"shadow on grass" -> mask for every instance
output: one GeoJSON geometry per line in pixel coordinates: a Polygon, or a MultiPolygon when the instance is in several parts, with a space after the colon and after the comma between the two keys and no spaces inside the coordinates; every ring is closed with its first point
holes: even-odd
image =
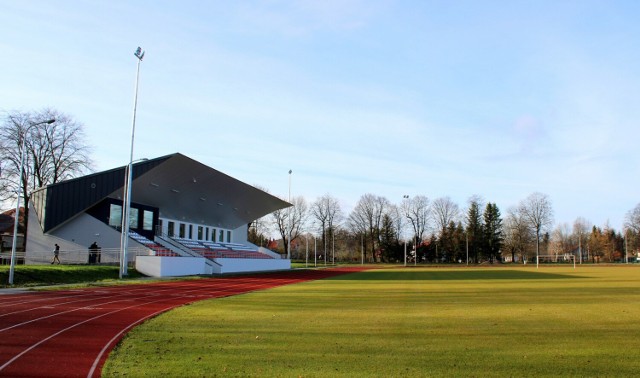
{"type": "Polygon", "coordinates": [[[508,270],[429,270],[413,271],[409,270],[403,271],[394,271],[372,270],[331,278],[335,280],[407,280],[439,281],[456,280],[538,280],[561,279],[573,279],[582,277],[571,275],[534,271],[508,270]]]}

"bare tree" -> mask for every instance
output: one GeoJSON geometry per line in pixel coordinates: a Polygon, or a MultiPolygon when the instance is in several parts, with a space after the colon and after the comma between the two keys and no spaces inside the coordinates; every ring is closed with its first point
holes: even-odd
{"type": "MultiPolygon", "coordinates": [[[[0,128],[0,201],[8,201],[16,198],[18,188],[22,188],[23,208],[28,209],[31,194],[35,189],[84,174],[90,170],[92,163],[89,157],[90,149],[86,143],[82,124],[76,121],[70,116],[52,109],[45,109],[38,112],[13,112],[7,113],[0,128]],[[20,173],[20,168],[23,139],[25,148],[23,171],[20,173]],[[44,121],[54,119],[56,121],[49,124],[44,121]]],[[[28,212],[25,211],[24,223],[28,223],[28,212]]]]}
{"type": "Polygon", "coordinates": [[[590,222],[588,222],[585,218],[579,217],[573,222],[573,236],[577,241],[578,247],[579,263],[583,263],[583,255],[584,257],[583,249],[587,244],[585,238],[586,235],[588,235],[590,222]]]}
{"type": "MultiPolygon", "coordinates": [[[[388,200],[384,197],[377,196],[372,194],[364,194],[359,200],[349,217],[349,222],[354,230],[356,230],[363,235],[369,237],[373,261],[376,262],[376,248],[380,243],[380,231],[383,219],[383,215],[390,204],[388,200]]],[[[365,258],[366,260],[366,251],[365,258]]]]}
{"type": "Polygon", "coordinates": [[[281,209],[275,211],[271,214],[273,221],[275,227],[280,234],[283,241],[285,254],[289,257],[291,256],[289,249],[289,242],[294,240],[299,237],[304,230],[308,215],[308,206],[304,197],[300,196],[298,197],[293,197],[291,201],[293,206],[289,208],[281,209]]]}
{"type": "Polygon", "coordinates": [[[392,221],[392,225],[394,232],[395,242],[400,244],[401,240],[402,233],[405,225],[404,218],[401,210],[398,206],[394,204],[390,204],[387,210],[387,214],[392,221]]]}
{"type": "Polygon", "coordinates": [[[558,224],[552,233],[551,237],[552,249],[555,255],[556,263],[559,256],[571,253],[573,246],[572,236],[569,230],[569,227],[567,223],[558,224]]]}
{"type": "Polygon", "coordinates": [[[459,212],[459,208],[457,204],[450,199],[450,197],[442,197],[433,201],[432,207],[433,211],[434,219],[440,233],[441,238],[446,232],[446,229],[451,222],[455,222],[458,220],[459,212]]]}
{"type": "Polygon", "coordinates": [[[519,210],[522,215],[529,225],[535,232],[536,236],[536,258],[539,258],[539,252],[540,236],[542,232],[547,230],[553,223],[553,211],[551,202],[547,195],[537,192],[530,195],[520,203],[519,210]]]}
{"type": "Polygon", "coordinates": [[[524,262],[527,252],[528,246],[533,242],[533,236],[527,222],[517,208],[512,207],[508,209],[504,227],[504,242],[505,250],[510,253],[512,262],[515,262],[516,254],[519,254],[524,262]]]}
{"type": "Polygon", "coordinates": [[[76,121],[70,116],[52,109],[46,109],[39,112],[24,113],[18,112],[8,113],[0,129],[0,155],[2,159],[2,180],[8,190],[4,194],[14,198],[18,183],[22,137],[26,138],[25,143],[24,182],[24,195],[28,204],[28,194],[35,189],[83,174],[91,168],[91,161],[88,156],[90,149],[86,143],[82,124],[76,121]],[[55,119],[54,123],[41,125],[34,127],[29,126],[49,119],[55,119]]]}
{"type": "Polygon", "coordinates": [[[337,199],[326,193],[325,195],[317,199],[311,206],[311,214],[320,228],[325,257],[326,257],[328,244],[327,231],[329,232],[329,240],[333,240],[335,231],[334,227],[340,219],[342,213],[339,202],[337,199]]]}
{"type": "Polygon", "coordinates": [[[640,202],[636,207],[631,210],[626,214],[625,221],[625,226],[637,234],[640,233],[640,202]]]}
{"type": "MultiPolygon", "coordinates": [[[[459,206],[448,197],[442,197],[433,201],[432,206],[434,219],[437,227],[440,233],[439,238],[440,239],[439,243],[442,247],[442,251],[438,251],[441,256],[446,256],[449,251],[446,248],[451,249],[454,244],[453,236],[449,230],[454,230],[449,226],[454,225],[458,222],[459,212],[459,206]]],[[[437,260],[440,256],[435,256],[437,260]]]]}
{"type": "Polygon", "coordinates": [[[413,229],[413,233],[415,238],[420,241],[424,240],[425,234],[429,226],[429,222],[431,215],[431,210],[429,198],[419,194],[418,196],[410,197],[404,199],[402,205],[402,211],[405,217],[407,218],[413,229]]]}
{"type": "Polygon", "coordinates": [[[628,251],[629,249],[638,251],[639,247],[640,225],[640,202],[631,210],[626,214],[625,219],[625,229],[624,233],[625,243],[625,256],[628,255],[628,251]]]}

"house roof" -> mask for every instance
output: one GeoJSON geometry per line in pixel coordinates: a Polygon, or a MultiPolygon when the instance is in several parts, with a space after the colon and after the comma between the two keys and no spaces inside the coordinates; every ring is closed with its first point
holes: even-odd
{"type": "MultiPolygon", "coordinates": [[[[179,153],[152,159],[133,164],[131,202],[160,208],[160,217],[191,223],[205,224],[230,229],[234,229],[279,209],[291,206],[289,203],[179,153]]],[[[106,198],[122,199],[125,179],[126,166],[85,176],[51,185],[37,191],[32,196],[34,207],[43,227],[44,232],[51,230],[106,198]]]]}
{"type": "MultiPolygon", "coordinates": [[[[0,234],[13,234],[15,223],[15,209],[11,209],[4,212],[0,213],[0,234]]],[[[20,206],[20,211],[19,226],[18,233],[24,233],[24,208],[20,206]]]]}

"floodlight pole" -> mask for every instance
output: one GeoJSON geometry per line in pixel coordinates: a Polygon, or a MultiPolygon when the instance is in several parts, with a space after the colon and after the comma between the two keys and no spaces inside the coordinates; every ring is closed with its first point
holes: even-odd
{"type": "Polygon", "coordinates": [[[407,264],[407,243],[405,239],[404,244],[404,265],[406,268],[407,264]]]}
{"type": "Polygon", "coordinates": [[[468,230],[465,234],[466,240],[466,264],[468,267],[469,263],[469,247],[468,234],[468,230]]]}
{"type": "MultiPolygon", "coordinates": [[[[16,256],[17,236],[19,221],[20,200],[20,196],[22,189],[24,161],[27,134],[33,127],[44,124],[51,124],[55,122],[55,119],[51,119],[44,121],[35,123],[31,123],[27,126],[22,135],[21,153],[18,184],[16,211],[14,217],[14,227],[12,241],[12,246],[10,264],[10,269],[8,282],[12,286],[14,282],[14,273],[16,256]]],[[[25,213],[29,210],[25,208],[25,213]]],[[[26,223],[24,227],[27,227],[26,223]]]]}
{"type": "Polygon", "coordinates": [[[332,265],[335,265],[335,234],[333,229],[331,229],[332,233],[332,265]]]}
{"type": "Polygon", "coordinates": [[[132,126],[130,150],[130,159],[126,171],[123,204],[123,214],[121,232],[120,270],[119,278],[121,279],[128,274],[128,267],[127,254],[129,234],[129,221],[131,201],[131,191],[132,173],[134,142],[137,105],[139,79],[140,65],[145,53],[139,46],[133,55],[138,59],[137,63],[136,79],[135,83],[134,100],[132,126]]]}
{"type": "MultiPolygon", "coordinates": [[[[405,239],[404,244],[404,265],[406,268],[407,264],[407,242],[405,239]]],[[[403,203],[407,204],[406,203],[406,202],[409,198],[409,195],[405,195],[407,194],[403,195],[403,203]]],[[[417,257],[417,247],[416,249],[416,259],[417,257]]],[[[408,213],[408,210],[407,211],[408,213]]]]}
{"type": "MultiPolygon", "coordinates": [[[[287,259],[291,260],[291,237],[293,224],[292,221],[291,211],[291,207],[289,207],[289,218],[288,237],[287,244],[288,242],[287,253],[287,259]]],[[[289,187],[288,200],[291,205],[291,178],[292,170],[290,169],[288,173],[289,173],[289,187]]]]}
{"type": "Polygon", "coordinates": [[[628,258],[628,242],[627,244],[628,238],[628,229],[626,229],[625,232],[625,239],[624,237],[625,243],[625,263],[627,264],[629,263],[628,258]]]}
{"type": "Polygon", "coordinates": [[[582,252],[581,245],[582,233],[580,230],[579,237],[579,245],[578,250],[580,258],[580,264],[582,264],[582,252]]]}

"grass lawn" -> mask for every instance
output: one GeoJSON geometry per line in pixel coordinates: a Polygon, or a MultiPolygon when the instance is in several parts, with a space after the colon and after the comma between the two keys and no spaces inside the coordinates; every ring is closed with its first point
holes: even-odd
{"type": "MultiPolygon", "coordinates": [[[[100,282],[106,284],[118,282],[119,272],[119,266],[85,265],[16,265],[14,271],[14,287],[30,287],[47,285],[93,283],[100,282]]],[[[8,282],[9,271],[10,267],[7,265],[0,265],[0,287],[9,287],[8,282]]],[[[129,274],[127,278],[139,278],[143,276],[133,269],[129,269],[129,274]]]]}
{"type": "Polygon", "coordinates": [[[577,376],[638,376],[640,369],[640,267],[590,267],[543,267],[539,269],[518,267],[482,268],[415,268],[374,270],[323,280],[293,285],[237,296],[198,302],[161,315],[134,329],[112,353],[103,370],[103,376],[185,376],[378,377],[577,376]]]}

